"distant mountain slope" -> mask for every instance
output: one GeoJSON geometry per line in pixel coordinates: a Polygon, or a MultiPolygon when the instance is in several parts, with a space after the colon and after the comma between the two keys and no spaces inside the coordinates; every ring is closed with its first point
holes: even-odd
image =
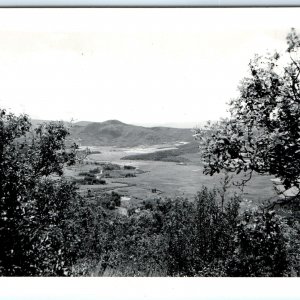
{"type": "Polygon", "coordinates": [[[94,122],[88,121],[79,121],[75,123],[75,125],[82,126],[86,126],[94,122]]]}
{"type": "Polygon", "coordinates": [[[183,129],[163,127],[153,127],[151,128],[126,124],[116,120],[111,120],[100,123],[96,122],[84,124],[74,124],[71,128],[71,133],[73,137],[79,144],[87,146],[119,146],[124,147],[128,146],[151,145],[181,141],[191,142],[193,139],[192,133],[190,129],[183,129]]]}
{"type": "Polygon", "coordinates": [[[36,128],[38,125],[51,122],[63,122],[65,126],[69,127],[71,126],[71,122],[70,122],[59,120],[54,121],[50,120],[33,119],[30,119],[31,124],[33,128],[36,128]]]}

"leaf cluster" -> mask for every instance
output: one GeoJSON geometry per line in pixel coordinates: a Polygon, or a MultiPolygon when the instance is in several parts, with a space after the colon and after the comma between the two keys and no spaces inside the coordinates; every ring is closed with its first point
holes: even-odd
{"type": "Polygon", "coordinates": [[[231,115],[230,119],[224,120],[217,124],[209,125],[206,130],[197,130],[196,135],[202,142],[203,158],[206,173],[212,175],[223,169],[238,173],[242,171],[247,173],[250,178],[253,171],[262,174],[270,174],[281,179],[286,188],[293,186],[299,186],[300,168],[300,84],[299,80],[300,70],[299,49],[299,36],[293,28],[287,37],[288,48],[286,53],[281,55],[277,52],[263,56],[256,55],[249,63],[249,76],[243,79],[239,87],[240,96],[229,103],[231,115]]]}

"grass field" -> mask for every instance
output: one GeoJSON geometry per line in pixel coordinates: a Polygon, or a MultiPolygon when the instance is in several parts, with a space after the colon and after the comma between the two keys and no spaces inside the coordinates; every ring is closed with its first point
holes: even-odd
{"type": "MultiPolygon", "coordinates": [[[[122,171],[114,171],[112,178],[105,178],[107,184],[103,185],[87,185],[81,186],[82,190],[90,189],[96,191],[115,191],[124,196],[130,197],[132,201],[137,203],[143,200],[160,198],[165,197],[184,197],[190,199],[200,190],[203,185],[211,188],[220,186],[223,175],[208,176],[203,174],[203,168],[200,162],[200,155],[194,151],[185,154],[180,149],[180,155],[186,158],[186,164],[179,164],[175,162],[163,161],[141,160],[122,160],[123,157],[132,154],[137,155],[137,148],[93,147],[92,150],[102,152],[89,155],[87,160],[88,164],[83,165],[67,169],[64,175],[76,178],[80,172],[89,170],[95,168],[94,163],[109,162],[122,166],[127,165],[131,165],[136,167],[136,177],[123,178],[122,171]]],[[[242,207],[252,206],[261,203],[265,200],[276,196],[269,176],[254,175],[251,181],[244,190],[242,207]]],[[[231,187],[228,192],[229,195],[240,191],[235,187],[231,187]]],[[[155,147],[151,146],[151,151],[161,151],[162,145],[155,147]]],[[[142,147],[141,153],[148,153],[146,147],[142,147]]],[[[166,152],[175,150],[168,149],[166,152]]],[[[171,147],[171,145],[167,145],[166,148],[171,147]]],[[[175,155],[179,152],[175,151],[175,155]]]]}
{"type": "Polygon", "coordinates": [[[127,160],[148,160],[155,161],[178,162],[187,162],[191,161],[186,157],[186,154],[197,153],[199,153],[198,143],[196,142],[193,142],[189,143],[185,143],[176,145],[177,147],[162,148],[160,147],[156,149],[159,151],[149,152],[142,152],[134,154],[129,155],[122,158],[122,159],[127,160]]]}

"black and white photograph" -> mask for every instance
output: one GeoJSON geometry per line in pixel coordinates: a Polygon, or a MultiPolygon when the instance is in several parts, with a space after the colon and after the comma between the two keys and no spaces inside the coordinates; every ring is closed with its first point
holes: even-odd
{"type": "Polygon", "coordinates": [[[0,9],[0,276],[5,277],[167,277],[299,277],[300,271],[300,8],[52,8],[0,9]]]}

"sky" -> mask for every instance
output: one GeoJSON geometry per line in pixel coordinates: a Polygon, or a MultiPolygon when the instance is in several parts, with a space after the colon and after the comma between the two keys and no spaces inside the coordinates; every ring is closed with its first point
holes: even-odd
{"type": "Polygon", "coordinates": [[[93,9],[30,9],[0,9],[0,106],[9,109],[16,114],[25,113],[36,119],[50,120],[101,121],[114,119],[133,124],[187,124],[219,119],[228,116],[228,101],[238,96],[238,85],[241,79],[247,75],[249,62],[255,53],[263,54],[275,50],[284,51],[286,47],[285,38],[291,27],[300,28],[299,8],[238,8],[158,9],[117,8],[93,9]]]}

